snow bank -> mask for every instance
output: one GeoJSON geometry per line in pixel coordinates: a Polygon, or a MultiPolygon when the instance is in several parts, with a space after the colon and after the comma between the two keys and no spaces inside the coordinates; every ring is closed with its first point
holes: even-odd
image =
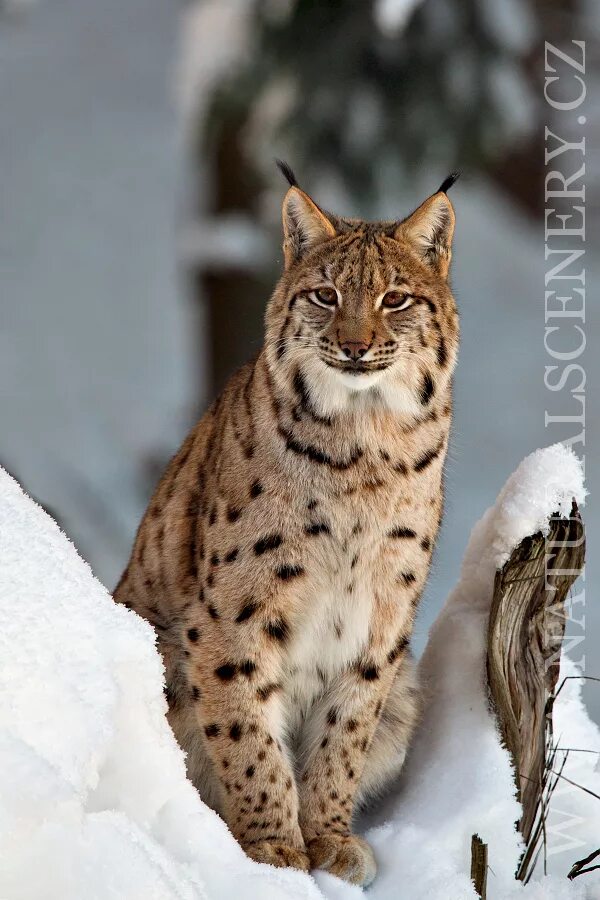
{"type": "MultiPolygon", "coordinates": [[[[388,858],[396,870],[409,873],[408,888],[394,894],[400,900],[429,900],[433,897],[465,900],[477,897],[467,876],[472,833],[478,833],[489,846],[489,898],[559,898],[600,897],[600,888],[594,875],[571,884],[563,880],[572,863],[600,845],[600,802],[567,784],[557,789],[548,828],[550,855],[547,869],[557,877],[524,889],[514,883],[514,874],[522,847],[513,823],[520,817],[509,756],[499,742],[494,720],[489,714],[485,686],[486,631],[496,569],[506,562],[512,549],[527,535],[548,529],[548,517],[554,513],[569,514],[573,497],[582,505],[586,495],[580,462],[572,451],[559,444],[529,455],[507,482],[496,501],[473,530],[463,562],[460,579],[430,631],[428,643],[418,668],[430,699],[397,792],[371,820],[389,820],[382,828],[372,830],[369,837],[379,858],[388,858]]],[[[560,694],[555,713],[556,735],[568,735],[568,746],[600,751],[600,732],[587,715],[580,698],[580,682],[568,681],[560,694]]],[[[600,794],[600,775],[594,769],[598,756],[573,753],[562,774],[600,794]]],[[[561,674],[576,674],[575,665],[565,658],[561,674]]],[[[380,880],[377,897],[387,896],[380,880]]],[[[394,878],[389,867],[390,890],[394,878]]]]}
{"type": "Polygon", "coordinates": [[[196,900],[200,898],[318,898],[318,890],[308,875],[261,866],[249,861],[218,816],[201,803],[193,786],[186,780],[183,756],[166,722],[162,664],[155,649],[153,631],[145,621],[114,602],[49,516],[22,493],[15,480],[0,472],[0,895],[3,900],[138,900],[196,900]]]}
{"type": "MultiPolygon", "coordinates": [[[[161,664],[150,627],[130,611],[116,605],[52,520],[26,496],[8,475],[0,472],[0,896],[5,900],[154,900],[220,900],[233,897],[350,900],[362,892],[324,873],[309,875],[257,865],[247,859],[220,819],[203,804],[185,777],[183,757],[166,723],[161,664]]],[[[470,835],[477,830],[490,845],[490,900],[580,900],[600,897],[590,875],[572,884],[563,880],[566,866],[598,845],[600,803],[573,789],[561,796],[556,847],[567,834],[581,845],[550,859],[553,876],[523,889],[512,880],[520,845],[511,824],[518,816],[508,756],[501,748],[486,707],[483,676],[484,633],[494,571],[523,536],[543,526],[550,512],[569,509],[572,495],[581,503],[584,493],[580,468],[571,452],[556,446],[528,457],[472,534],[460,581],[435,624],[420,667],[432,699],[401,784],[365,825],[379,861],[380,874],[368,893],[376,900],[472,900],[475,895],[468,876],[470,835]]],[[[580,748],[600,749],[600,735],[581,704],[577,682],[568,682],[557,705],[557,730],[580,748]]],[[[592,754],[580,754],[565,774],[600,794],[600,780],[592,754]]]]}

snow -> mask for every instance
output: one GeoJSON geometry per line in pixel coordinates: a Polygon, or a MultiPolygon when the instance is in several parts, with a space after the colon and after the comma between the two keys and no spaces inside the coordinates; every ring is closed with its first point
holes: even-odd
{"type": "Polygon", "coordinates": [[[248,60],[250,52],[250,18],[253,12],[253,3],[246,0],[205,0],[187,5],[182,14],[180,62],[177,70],[176,88],[180,111],[187,129],[195,127],[205,111],[203,106],[210,100],[211,92],[221,77],[233,67],[238,67],[248,60]]]}
{"type": "MultiPolygon", "coordinates": [[[[405,769],[397,796],[387,801],[375,818],[392,821],[369,835],[379,859],[385,855],[404,872],[409,872],[410,893],[395,895],[406,900],[436,897],[476,898],[466,873],[472,833],[478,833],[489,846],[489,897],[583,897],[581,884],[565,884],[564,878],[572,863],[597,847],[600,830],[600,802],[573,788],[559,791],[549,821],[549,871],[559,877],[554,895],[551,878],[544,881],[543,886],[515,887],[514,874],[520,853],[520,841],[512,824],[519,816],[509,755],[500,745],[484,687],[486,631],[495,573],[525,536],[547,528],[548,517],[556,512],[568,515],[573,497],[581,505],[586,497],[581,466],[573,451],[559,444],[530,454],[508,480],[497,500],[473,530],[463,562],[459,581],[432,627],[418,670],[429,697],[425,715],[405,769]],[[565,849],[555,828],[570,814],[581,816],[582,822],[567,825],[572,846],[565,849]],[[430,860],[439,860],[434,870],[430,860]]],[[[580,682],[567,681],[556,706],[556,735],[568,735],[568,746],[600,751],[600,731],[589,719],[580,699],[580,682]]],[[[591,754],[573,754],[562,774],[600,794],[600,775],[593,770],[598,757],[591,754]]],[[[565,657],[562,674],[575,674],[575,666],[565,657]]],[[[384,886],[376,897],[386,898],[384,886]]]]}
{"type": "Polygon", "coordinates": [[[377,0],[374,9],[375,21],[381,32],[388,36],[395,36],[407,23],[411,15],[418,5],[420,4],[421,0],[377,0]]]}
{"type": "Polygon", "coordinates": [[[104,900],[175,900],[237,896],[252,898],[317,898],[319,893],[308,875],[260,867],[248,860],[217,815],[203,805],[185,776],[184,759],[166,722],[162,685],[162,665],[154,645],[154,635],[148,623],[114,602],[45,511],[24,496],[16,482],[3,472],[0,479],[0,861],[0,896],[5,900],[104,900]]]}
{"type": "MultiPolygon", "coordinates": [[[[308,874],[256,865],[247,859],[219,817],[204,805],[185,776],[184,759],[165,720],[161,664],[150,625],[114,602],[49,516],[22,492],[10,475],[0,472],[0,879],[2,900],[105,900],[161,900],[243,898],[358,900],[362,892],[324,873],[308,874]]],[[[434,625],[420,667],[431,700],[400,785],[363,823],[379,861],[380,873],[368,893],[376,900],[473,900],[475,894],[468,876],[470,836],[476,830],[490,846],[490,900],[588,900],[600,897],[592,874],[571,883],[564,878],[570,864],[598,846],[600,803],[566,784],[550,827],[550,877],[523,888],[512,880],[520,846],[512,824],[518,816],[509,759],[500,744],[486,704],[483,673],[485,627],[494,572],[520,538],[544,526],[549,514],[569,509],[572,496],[581,504],[585,495],[580,466],[571,451],[557,445],[526,458],[473,532],[459,582],[434,625]],[[560,851],[566,830],[573,845],[560,851]]],[[[568,681],[556,705],[556,732],[578,748],[600,749],[600,735],[581,704],[578,681],[568,681]]],[[[600,778],[593,754],[573,754],[563,773],[600,794],[600,778]]],[[[567,659],[564,671],[576,672],[567,659]]]]}

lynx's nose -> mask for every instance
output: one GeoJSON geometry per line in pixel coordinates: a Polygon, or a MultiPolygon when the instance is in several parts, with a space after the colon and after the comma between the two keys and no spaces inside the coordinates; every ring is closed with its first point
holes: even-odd
{"type": "Polygon", "coordinates": [[[370,345],[365,342],[359,341],[348,340],[340,343],[340,347],[346,356],[351,360],[356,361],[362,358],[369,349],[370,345]]]}

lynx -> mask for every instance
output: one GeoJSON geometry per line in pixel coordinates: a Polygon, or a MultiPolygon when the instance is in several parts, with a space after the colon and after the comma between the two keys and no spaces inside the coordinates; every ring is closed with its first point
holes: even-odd
{"type": "Polygon", "coordinates": [[[455,216],[447,195],[454,175],[405,220],[371,223],[326,213],[299,187],[289,167],[280,165],[291,184],[283,202],[284,268],[267,308],[265,343],[255,359],[238,371],[171,461],[147,509],[115,597],[154,625],[165,667],[169,723],[187,756],[188,774],[204,801],[220,813],[250,858],[278,866],[325,869],[352,883],[368,885],[377,871],[371,848],[352,831],[353,814],[400,772],[421,703],[408,645],[442,515],[444,466],[451,420],[451,386],[458,345],[458,314],[448,281],[455,216]]]}

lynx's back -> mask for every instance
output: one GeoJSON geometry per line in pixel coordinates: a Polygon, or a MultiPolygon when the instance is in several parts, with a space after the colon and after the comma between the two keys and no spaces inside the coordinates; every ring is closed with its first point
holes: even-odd
{"type": "Polygon", "coordinates": [[[451,419],[451,382],[458,344],[458,316],[447,280],[454,215],[446,194],[448,181],[411,216],[400,222],[366,223],[326,214],[293,182],[283,205],[285,268],[267,309],[265,345],[255,360],[238,372],[171,462],[140,525],[130,561],[114,596],[154,624],[165,663],[169,720],[187,755],[188,773],[204,799],[221,813],[248,854],[260,861],[305,868],[317,865],[356,883],[367,884],[376,872],[369,845],[351,832],[352,811],[399,772],[420,705],[408,651],[414,616],[427,575],[442,512],[443,470],[451,419]]]}

